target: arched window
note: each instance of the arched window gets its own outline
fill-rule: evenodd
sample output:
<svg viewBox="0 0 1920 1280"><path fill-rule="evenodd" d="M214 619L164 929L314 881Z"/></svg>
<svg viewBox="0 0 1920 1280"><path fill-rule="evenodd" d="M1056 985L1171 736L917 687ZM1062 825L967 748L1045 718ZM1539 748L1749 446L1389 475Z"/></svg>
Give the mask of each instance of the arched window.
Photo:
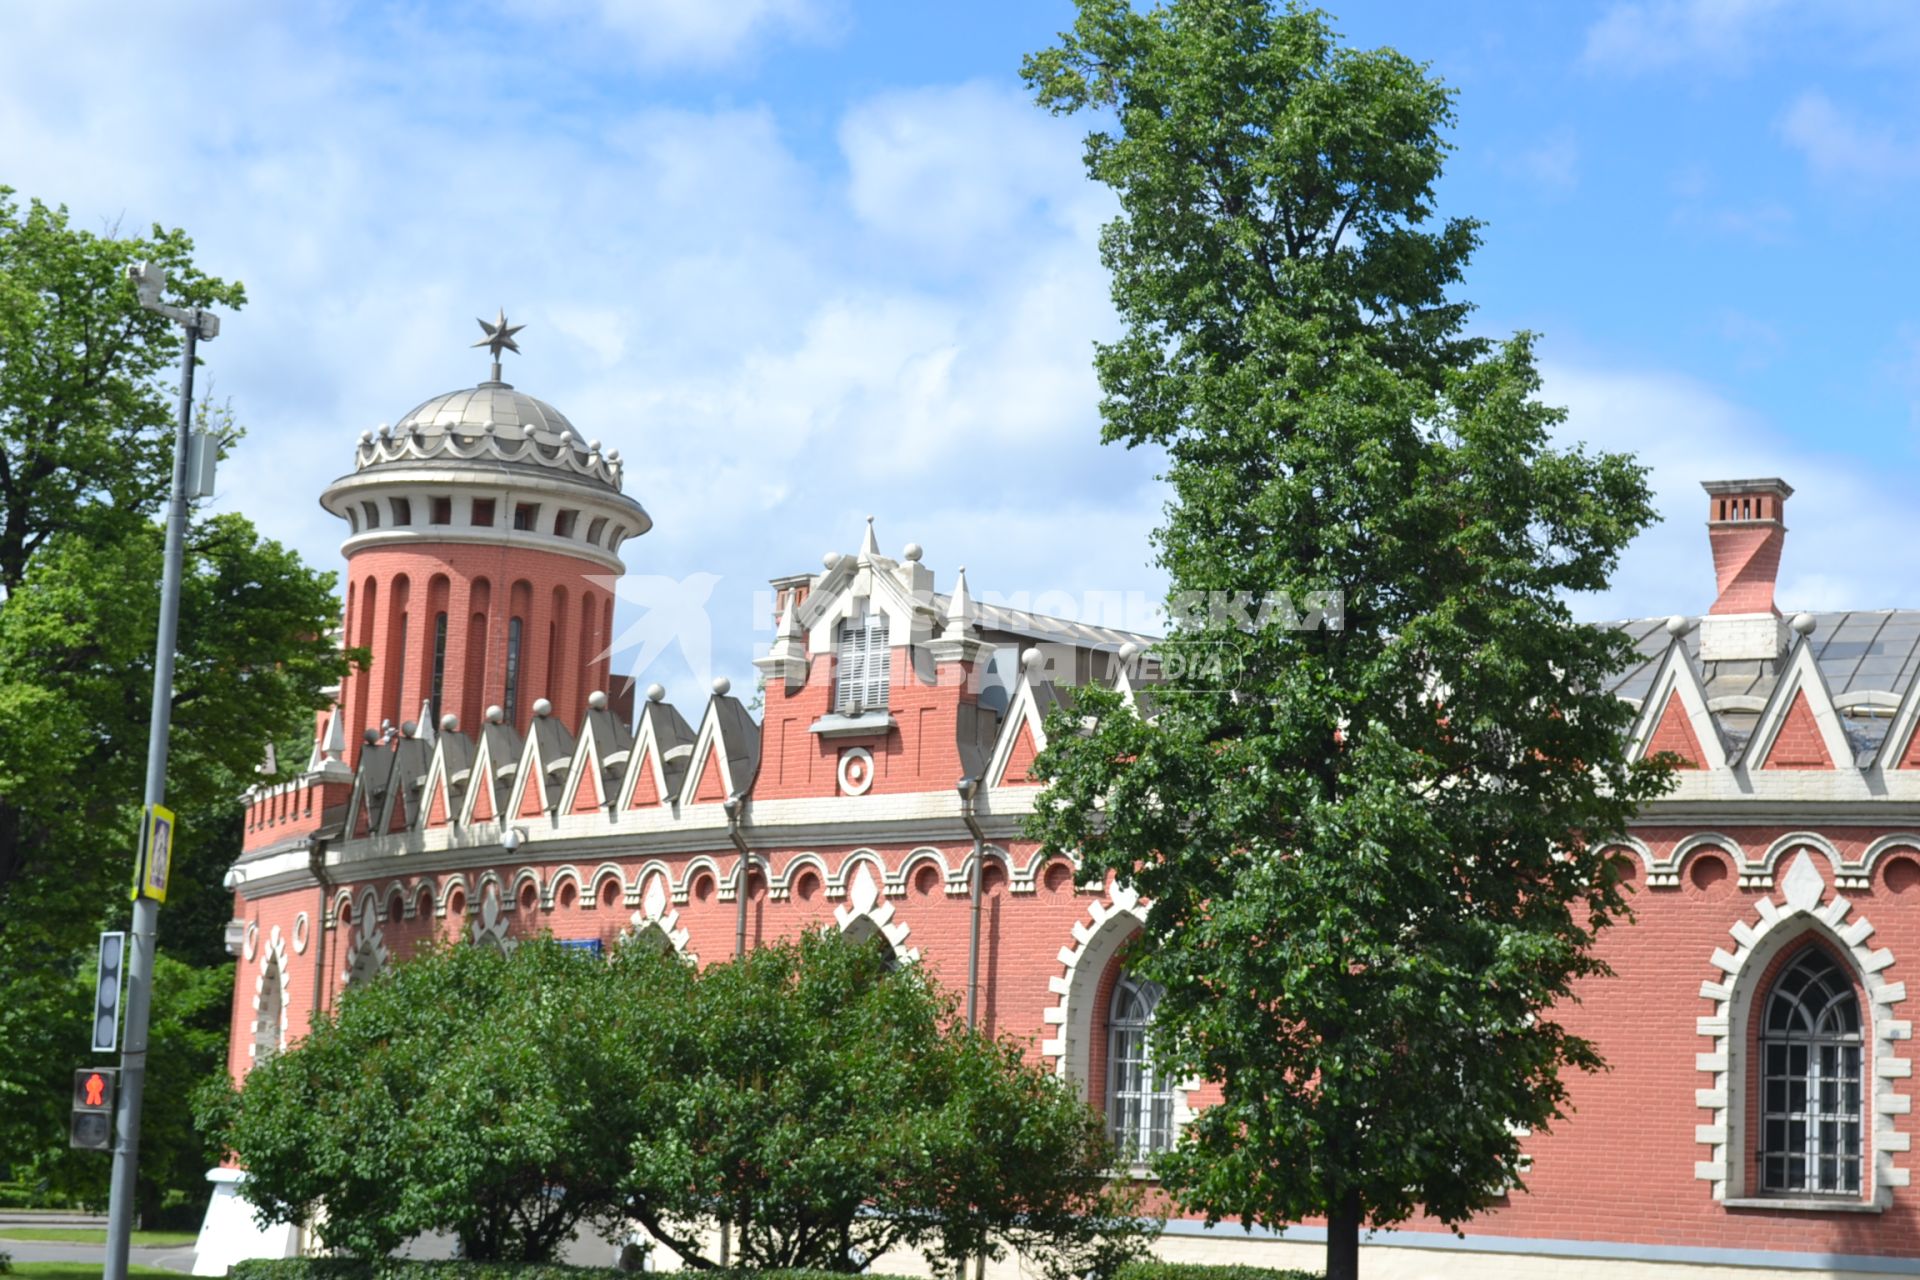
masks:
<svg viewBox="0 0 1920 1280"><path fill-rule="evenodd" d="M1845 971L1822 947L1809 945L1780 973L1766 999L1760 1042L1761 1102L1760 1187L1763 1192L1858 1195L1861 1189L1863 1118L1863 1056L1860 1003Z"/></svg>
<svg viewBox="0 0 1920 1280"><path fill-rule="evenodd" d="M1137 1161L1170 1148L1173 1134L1173 1093L1171 1084L1161 1079L1151 1059L1149 1029L1154 1009L1163 991L1159 986L1123 973L1115 986L1109 1011L1107 1110L1110 1134L1124 1160Z"/></svg>
<svg viewBox="0 0 1920 1280"><path fill-rule="evenodd" d="M256 1065L265 1063L278 1052L283 1001L283 986L281 970L276 956L268 952L259 987L258 1011L253 1026L253 1058Z"/></svg>

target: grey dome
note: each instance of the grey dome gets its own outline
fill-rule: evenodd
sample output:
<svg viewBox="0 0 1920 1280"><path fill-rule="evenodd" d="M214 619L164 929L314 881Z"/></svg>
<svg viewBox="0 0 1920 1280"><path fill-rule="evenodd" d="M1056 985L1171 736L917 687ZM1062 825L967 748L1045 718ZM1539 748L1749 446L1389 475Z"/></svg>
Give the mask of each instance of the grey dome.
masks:
<svg viewBox="0 0 1920 1280"><path fill-rule="evenodd" d="M552 405L501 382L484 382L475 387L459 389L430 398L408 412L395 426L396 432L418 428L429 431L463 427L503 426L546 430L555 434L573 431L571 422Z"/></svg>

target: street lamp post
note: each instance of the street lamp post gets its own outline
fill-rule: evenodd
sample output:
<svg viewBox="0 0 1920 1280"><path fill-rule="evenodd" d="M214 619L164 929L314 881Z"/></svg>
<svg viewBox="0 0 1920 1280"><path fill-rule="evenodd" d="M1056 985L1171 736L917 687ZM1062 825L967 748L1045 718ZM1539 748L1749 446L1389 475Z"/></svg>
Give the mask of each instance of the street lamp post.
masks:
<svg viewBox="0 0 1920 1280"><path fill-rule="evenodd" d="M188 500L209 490L213 440L200 441L202 462L189 482L193 371L198 341L214 339L219 331L218 317L202 309L173 307L159 300L166 281L164 268L145 263L127 268L143 307L180 323L185 336L168 508L142 822L149 807L164 803L175 654ZM113 1151L108 1233L104 1280L127 1280L147 1048L158 902L138 893L134 895L116 1135Z"/></svg>

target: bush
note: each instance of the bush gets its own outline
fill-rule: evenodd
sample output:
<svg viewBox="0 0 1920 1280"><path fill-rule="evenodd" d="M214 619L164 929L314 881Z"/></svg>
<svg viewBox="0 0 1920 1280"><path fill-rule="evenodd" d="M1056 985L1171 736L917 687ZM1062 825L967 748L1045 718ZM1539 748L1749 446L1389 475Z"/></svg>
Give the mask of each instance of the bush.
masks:
<svg viewBox="0 0 1920 1280"><path fill-rule="evenodd" d="M642 946L622 947L603 963L544 939L523 940L510 954L466 944L433 949L350 991L299 1046L252 1070L238 1093L223 1084L203 1100L204 1123L250 1172L242 1191L264 1221L309 1222L328 1251L382 1261L419 1234L451 1233L468 1263L547 1263L583 1228L617 1240L635 1221L695 1268L711 1267L703 1239L723 1217L731 1223L735 1264L764 1278L802 1267L845 1274L861 1259L914 1249L942 1276L963 1259L1016 1252L1051 1279L1109 1273L1136 1254L1150 1230L1133 1185L1112 1181L1113 1151L1101 1121L1058 1076L1025 1062L1018 1045L961 1026L953 999L916 966L894 970L876 946L817 932L697 970Z"/></svg>
<svg viewBox="0 0 1920 1280"><path fill-rule="evenodd" d="M1111 1280L1322 1280L1322 1273L1290 1269L1283 1270L1235 1265L1205 1265L1144 1260L1123 1264L1115 1273Z"/></svg>
<svg viewBox="0 0 1920 1280"><path fill-rule="evenodd" d="M636 1275L651 1280L710 1280L737 1276L745 1280L846 1280L842 1274L807 1270L774 1270L735 1272L698 1271L631 1273L603 1267L579 1267L553 1263L485 1263L457 1260L426 1261L402 1259L370 1260L330 1257L241 1261L230 1269L227 1280L635 1280ZM907 1280L911 1278L866 1272L861 1280ZM1270 1277L1281 1273L1258 1273Z"/></svg>

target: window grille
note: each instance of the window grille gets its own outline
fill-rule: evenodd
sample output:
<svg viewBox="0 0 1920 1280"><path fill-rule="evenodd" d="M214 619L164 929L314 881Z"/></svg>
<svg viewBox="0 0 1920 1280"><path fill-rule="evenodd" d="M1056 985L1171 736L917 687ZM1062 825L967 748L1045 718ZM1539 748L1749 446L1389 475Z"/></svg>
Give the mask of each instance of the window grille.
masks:
<svg viewBox="0 0 1920 1280"><path fill-rule="evenodd" d="M1853 986L1837 962L1822 948L1809 945L1778 977L1767 1000L1760 1042L1762 1104L1759 1155L1761 1188L1764 1192L1857 1195L1861 1192L1863 1060L1860 1007Z"/></svg>
<svg viewBox="0 0 1920 1280"><path fill-rule="evenodd" d="M1136 1162L1169 1149L1173 1134L1173 1094L1171 1084L1161 1079L1152 1062L1149 1033L1153 1010L1163 990L1154 984L1123 974L1115 987L1108 1019L1108 1077L1107 1108L1110 1134L1123 1159Z"/></svg>
<svg viewBox="0 0 1920 1280"><path fill-rule="evenodd" d="M437 726L440 719L446 659L448 616L444 611L436 615L433 648L430 703L432 723Z"/></svg>
<svg viewBox="0 0 1920 1280"><path fill-rule="evenodd" d="M870 614L841 624L838 635L834 710L841 714L855 714L861 711L887 708L890 682L890 653L886 618L882 615Z"/></svg>
<svg viewBox="0 0 1920 1280"><path fill-rule="evenodd" d="M512 617L509 622L505 671L505 684L503 702L504 720L509 725L518 724L517 707L518 681L522 642L523 622L519 617Z"/></svg>

